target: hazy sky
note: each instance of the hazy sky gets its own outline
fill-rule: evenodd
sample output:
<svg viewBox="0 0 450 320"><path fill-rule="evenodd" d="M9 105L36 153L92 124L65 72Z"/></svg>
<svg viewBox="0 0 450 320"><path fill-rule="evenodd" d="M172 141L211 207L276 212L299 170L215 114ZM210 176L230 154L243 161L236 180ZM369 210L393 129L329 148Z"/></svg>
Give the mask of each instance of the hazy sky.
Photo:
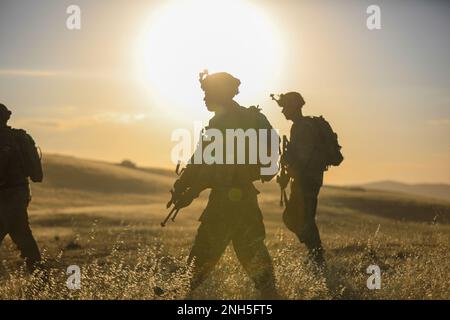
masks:
<svg viewBox="0 0 450 320"><path fill-rule="evenodd" d="M215 13L216 3L202 11L195 3L190 11L182 1L78 1L40 1L0 0L0 100L14 111L12 125L25 128L34 136L44 152L61 153L116 162L129 157L140 165L170 167L171 131L181 127L192 128L194 120L207 120L211 115L206 112L197 80L201 59L207 61L205 68L225 66L242 80L241 93L236 99L243 105L259 104L274 125L284 133L288 132L288 125L269 96L270 92L300 91L306 99L305 114L325 115L338 133L345 159L341 167L330 169L325 183L343 184L389 179L411 182L450 182L450 36L450 1L225 1ZM66 28L66 8L73 3L81 7L82 30L71 31ZM381 30L368 30L366 26L366 9L372 3L381 7ZM227 48L219 62L207 55L223 42ZM221 25L219 34L211 36L207 33L214 21ZM195 39L196 31L203 34Z"/></svg>

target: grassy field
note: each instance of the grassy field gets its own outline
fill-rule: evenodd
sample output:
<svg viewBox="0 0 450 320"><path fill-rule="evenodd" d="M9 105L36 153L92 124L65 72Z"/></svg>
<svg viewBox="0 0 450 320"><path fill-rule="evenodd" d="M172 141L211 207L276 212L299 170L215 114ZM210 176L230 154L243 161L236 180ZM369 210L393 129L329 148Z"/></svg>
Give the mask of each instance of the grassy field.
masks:
<svg viewBox="0 0 450 320"><path fill-rule="evenodd" d="M30 209L31 225L48 267L44 272L29 276L25 274L17 251L8 237L0 247L0 299L183 299L188 292L190 268L185 262L198 225L198 219L206 203L207 191L189 207L182 211L176 221L163 228L158 224L167 214L165 206L175 175L167 171L131 169L116 165L48 154L45 158L46 183L33 186L33 202ZM306 261L306 250L282 224L277 184L272 183L258 186L261 191L260 202L267 230L267 244L276 269L277 285L281 295L287 299L450 299L450 204L444 201L398 193L366 190L359 188L323 187L320 197L318 223L326 251L329 272L322 276L316 275ZM229 247L212 275L191 297L199 299L258 299L258 294L238 263L233 251ZM82 275L81 290L69 290L66 286L66 270L69 265L80 265ZM370 265L378 265L381 270L381 290L369 290L366 285L368 275L365 269Z"/></svg>

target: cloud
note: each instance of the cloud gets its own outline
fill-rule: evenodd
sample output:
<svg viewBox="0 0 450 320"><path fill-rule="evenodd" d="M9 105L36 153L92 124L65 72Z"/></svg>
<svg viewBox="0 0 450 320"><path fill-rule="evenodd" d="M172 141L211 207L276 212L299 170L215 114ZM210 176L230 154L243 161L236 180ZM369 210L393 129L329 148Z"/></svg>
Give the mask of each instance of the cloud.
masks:
<svg viewBox="0 0 450 320"><path fill-rule="evenodd" d="M100 80L116 79L120 79L129 78L130 74L125 71L121 70L113 69L91 70L47 70L25 69L0 69L0 77L27 77L36 78L59 77L84 78L88 78Z"/></svg>
<svg viewBox="0 0 450 320"><path fill-rule="evenodd" d="M449 126L450 124L450 119L448 118L443 118L439 119L436 119L428 120L428 124L430 125L437 126Z"/></svg>
<svg viewBox="0 0 450 320"><path fill-rule="evenodd" d="M122 113L112 112L108 112L106 113L98 114L93 117L94 120L101 123L108 122L127 124L143 120L149 116L146 115L141 113L137 114Z"/></svg>
<svg viewBox="0 0 450 320"><path fill-rule="evenodd" d="M17 124L24 127L38 127L53 130L57 130L61 131L70 130L82 127L96 126L104 124L109 124L130 125L144 120L148 118L148 115L140 113L136 114L112 112L106 112L104 113L100 113L84 116L69 116L42 118L23 118L16 121Z"/></svg>
<svg viewBox="0 0 450 320"><path fill-rule="evenodd" d="M28 69L27 69L0 69L0 76L24 77L52 77L61 75L63 73L56 71L32 70Z"/></svg>

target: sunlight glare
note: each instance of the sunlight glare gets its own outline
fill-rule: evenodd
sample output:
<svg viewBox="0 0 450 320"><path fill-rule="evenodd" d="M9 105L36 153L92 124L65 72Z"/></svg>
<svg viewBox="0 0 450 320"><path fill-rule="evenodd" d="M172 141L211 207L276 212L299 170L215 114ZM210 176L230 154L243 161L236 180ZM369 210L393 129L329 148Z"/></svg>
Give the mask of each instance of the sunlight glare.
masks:
<svg viewBox="0 0 450 320"><path fill-rule="evenodd" d="M269 92L280 71L282 59L282 49L280 37L270 20L261 9L250 3L238 0L216 1L191 0L193 1L174 1L158 9L149 20L139 41L137 71L140 77L161 105L177 108L181 115L197 117L206 112L203 106L203 96L198 83L198 73L204 69L208 69L210 73L222 71L228 72L241 79L241 93L236 100L257 104L258 100Z"/></svg>

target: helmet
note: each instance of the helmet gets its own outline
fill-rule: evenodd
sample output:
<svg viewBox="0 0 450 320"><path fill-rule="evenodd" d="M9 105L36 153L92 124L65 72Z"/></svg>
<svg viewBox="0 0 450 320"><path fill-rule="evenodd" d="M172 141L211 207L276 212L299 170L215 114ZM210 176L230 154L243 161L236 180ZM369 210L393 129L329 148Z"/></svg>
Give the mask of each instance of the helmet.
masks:
<svg viewBox="0 0 450 320"><path fill-rule="evenodd" d="M210 92L224 95L222 94L228 95L233 97L239 93L239 87L241 83L240 80L234 77L230 74L225 72L221 72L208 75L206 70L200 74L200 81L202 90L206 92Z"/></svg>
<svg viewBox="0 0 450 320"><path fill-rule="evenodd" d="M300 93L296 92L289 92L284 94L280 94L279 98L277 101L280 107L283 107L291 105L302 107L305 103L304 99L303 98Z"/></svg>

